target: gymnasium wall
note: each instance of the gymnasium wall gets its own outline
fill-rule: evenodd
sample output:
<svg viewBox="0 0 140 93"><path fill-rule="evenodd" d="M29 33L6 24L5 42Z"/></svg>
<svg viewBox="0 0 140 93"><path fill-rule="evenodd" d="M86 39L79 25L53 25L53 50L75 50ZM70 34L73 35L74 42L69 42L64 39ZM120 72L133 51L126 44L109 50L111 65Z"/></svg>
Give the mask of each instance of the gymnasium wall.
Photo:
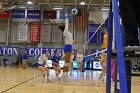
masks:
<svg viewBox="0 0 140 93"><path fill-rule="evenodd" d="M30 40L26 41L19 41L18 38L18 23L22 23L26 22L28 26L29 25L30 25L30 22L38 22L38 20L36 21L29 20L31 21L23 20L12 20L11 18L9 19L0 19L0 46L6 46L6 42L7 40L6 36L8 35L8 46L17 46L22 48L27 47L38 47L55 48L63 48L64 43L63 38L64 38L61 31L59 31L58 27L59 26L53 23L50 23L50 21L46 22L46 21L44 22L48 24L44 24L43 21L42 19L41 21L41 28L40 39L40 43L31 43ZM76 40L79 42L75 44L74 44L73 48L76 49L82 49L85 43L87 42L88 38L88 26L85 28L76 28L74 27L72 21L70 24L70 30L73 32L74 40ZM106 18L108 11L100 12L102 11L95 11L93 12L89 12L89 19L88 23L95 24L99 24ZM99 43L95 44L88 44L86 47L86 49L90 49L94 48L97 49L99 48L101 44ZM29 26L28 28L28 40L30 35L29 28ZM10 33L7 34L8 30L9 27L10 29ZM8 20L10 21L10 25L8 25Z"/></svg>
<svg viewBox="0 0 140 93"><path fill-rule="evenodd" d="M8 20L6 19L0 19L0 43L5 43L6 41L6 36L7 30Z"/></svg>

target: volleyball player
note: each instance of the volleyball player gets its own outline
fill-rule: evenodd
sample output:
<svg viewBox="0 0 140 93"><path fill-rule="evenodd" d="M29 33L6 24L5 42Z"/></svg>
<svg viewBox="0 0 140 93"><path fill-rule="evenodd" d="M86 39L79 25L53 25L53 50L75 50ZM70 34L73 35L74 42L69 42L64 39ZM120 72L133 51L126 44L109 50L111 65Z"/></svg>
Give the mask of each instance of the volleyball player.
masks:
<svg viewBox="0 0 140 93"><path fill-rule="evenodd" d="M64 56L65 61L65 65L63 67L63 80L66 81L68 77L69 65L70 67L71 61L70 60L72 51L73 37L72 33L69 31L69 24L68 15L66 12L65 17L65 25L58 26L60 27L58 28L62 30L60 31L62 31L65 38L64 42L65 40L64 50L65 58Z"/></svg>
<svg viewBox="0 0 140 93"><path fill-rule="evenodd" d="M49 55L49 51L47 49L44 54L39 57L39 62L37 62L38 69L42 71L43 71L43 75L45 78L44 77L44 82L50 82L49 75L50 72L48 64L46 64L47 66L46 68L45 63L48 59Z"/></svg>
<svg viewBox="0 0 140 93"><path fill-rule="evenodd" d="M28 57L27 51L25 51L25 52L22 56L23 69L25 69L27 67L27 63Z"/></svg>
<svg viewBox="0 0 140 93"><path fill-rule="evenodd" d="M85 56L86 64L87 71L88 70L90 70L90 63L92 60L92 58L90 54L92 53L90 52L87 53L89 54Z"/></svg>
<svg viewBox="0 0 140 93"><path fill-rule="evenodd" d="M82 52L83 51L79 49L78 52L77 56L76 54L76 59L78 64L78 68L77 72L78 70L77 74L78 74L79 70L82 75L81 71L82 73L82 67L84 56Z"/></svg>
<svg viewBox="0 0 140 93"><path fill-rule="evenodd" d="M59 61L61 58L59 50L56 50L54 56L52 58L52 66L56 73L56 77L57 77L59 81L60 79L59 74L61 73L60 64L59 66Z"/></svg>
<svg viewBox="0 0 140 93"><path fill-rule="evenodd" d="M107 62L106 64L107 60L107 51L104 51L101 56L101 60L99 61L101 61L102 71L99 78L102 84L104 82L106 74L106 66ZM108 43L108 36L107 25L107 21L109 20L106 20L105 23L105 33L103 39L103 43L102 47L103 49L107 49Z"/></svg>

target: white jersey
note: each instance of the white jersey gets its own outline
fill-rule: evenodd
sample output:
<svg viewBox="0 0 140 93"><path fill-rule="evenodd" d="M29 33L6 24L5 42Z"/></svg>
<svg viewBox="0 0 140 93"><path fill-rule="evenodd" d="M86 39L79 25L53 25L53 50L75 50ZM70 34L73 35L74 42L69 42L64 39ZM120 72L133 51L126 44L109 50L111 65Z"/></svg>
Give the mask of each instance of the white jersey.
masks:
<svg viewBox="0 0 140 93"><path fill-rule="evenodd" d="M69 44L72 45L73 41L73 37L71 32L69 31L68 26L68 21L69 23L68 18L66 18L65 21L65 29L63 33L63 34L65 37L65 44Z"/></svg>
<svg viewBox="0 0 140 93"><path fill-rule="evenodd" d="M48 56L47 58L45 54L41 55L39 58L39 62L36 63L43 64L48 60Z"/></svg>
<svg viewBox="0 0 140 93"><path fill-rule="evenodd" d="M83 62L84 56L83 54L77 54L76 58L77 62Z"/></svg>

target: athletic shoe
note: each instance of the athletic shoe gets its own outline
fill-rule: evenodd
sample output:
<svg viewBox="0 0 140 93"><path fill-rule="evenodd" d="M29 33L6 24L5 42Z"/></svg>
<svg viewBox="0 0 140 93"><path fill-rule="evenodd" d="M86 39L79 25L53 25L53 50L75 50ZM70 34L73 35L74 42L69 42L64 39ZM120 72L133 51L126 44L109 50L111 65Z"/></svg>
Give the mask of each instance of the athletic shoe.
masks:
<svg viewBox="0 0 140 93"><path fill-rule="evenodd" d="M46 79L45 81L44 79L44 83L47 83L52 81L50 79Z"/></svg>
<svg viewBox="0 0 140 93"><path fill-rule="evenodd" d="M61 77L58 77L57 80L60 81L61 81Z"/></svg>
<svg viewBox="0 0 140 93"><path fill-rule="evenodd" d="M66 77L66 81L69 82L70 82L70 78L68 77Z"/></svg>
<svg viewBox="0 0 140 93"><path fill-rule="evenodd" d="M104 83L105 79L105 75L101 74L100 73L99 81L100 83Z"/></svg>
<svg viewBox="0 0 140 93"><path fill-rule="evenodd" d="M66 76L62 78L62 82L66 83L70 82L70 81L69 77Z"/></svg>
<svg viewBox="0 0 140 93"><path fill-rule="evenodd" d="M98 79L102 79L100 78L104 75L102 74L100 74Z"/></svg>

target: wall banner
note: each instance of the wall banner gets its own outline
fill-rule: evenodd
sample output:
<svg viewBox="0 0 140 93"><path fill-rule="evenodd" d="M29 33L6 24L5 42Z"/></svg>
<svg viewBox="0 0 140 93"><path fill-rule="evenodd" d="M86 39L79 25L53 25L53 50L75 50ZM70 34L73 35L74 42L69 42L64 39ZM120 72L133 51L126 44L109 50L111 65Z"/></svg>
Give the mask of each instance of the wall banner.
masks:
<svg viewBox="0 0 140 93"><path fill-rule="evenodd" d="M25 10L12 10L12 18L24 19L25 17Z"/></svg>
<svg viewBox="0 0 140 93"><path fill-rule="evenodd" d="M18 23L18 40L21 41L28 41L28 25L25 23Z"/></svg>
<svg viewBox="0 0 140 93"><path fill-rule="evenodd" d="M34 22L30 23L30 42L35 43L41 42L40 41L40 23L38 22Z"/></svg>
<svg viewBox="0 0 140 93"><path fill-rule="evenodd" d="M28 10L27 13L27 19L40 19L41 17L41 11L39 10Z"/></svg>

